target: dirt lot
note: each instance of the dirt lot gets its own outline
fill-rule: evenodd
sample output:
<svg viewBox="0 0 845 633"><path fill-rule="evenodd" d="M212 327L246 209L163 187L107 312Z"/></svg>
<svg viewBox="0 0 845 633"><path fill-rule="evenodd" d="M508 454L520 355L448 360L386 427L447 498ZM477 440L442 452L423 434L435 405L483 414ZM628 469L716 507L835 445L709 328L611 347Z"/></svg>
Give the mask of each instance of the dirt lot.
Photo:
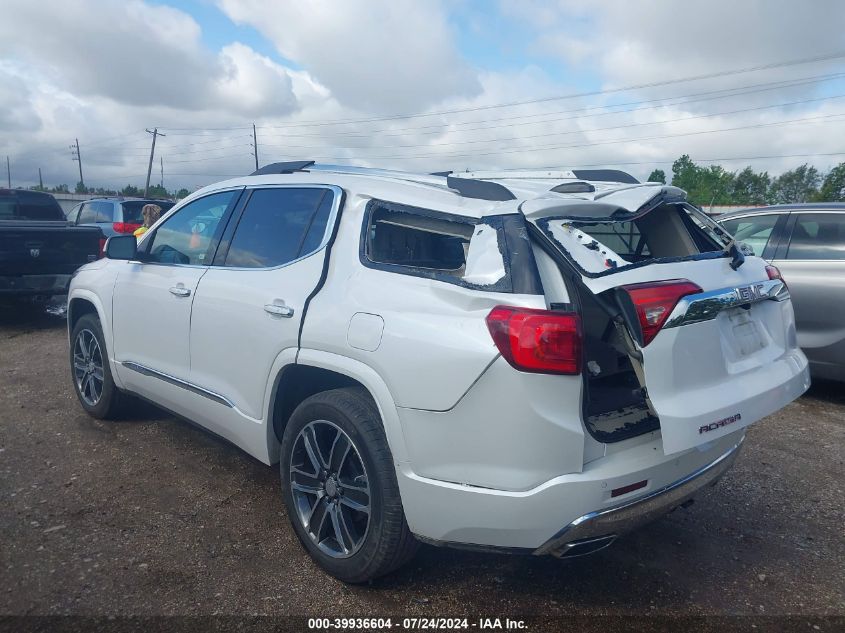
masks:
<svg viewBox="0 0 845 633"><path fill-rule="evenodd" d="M845 388L832 384L815 385L805 397L751 429L743 455L719 486L702 494L694 504L590 557L563 562L556 559L468 553L424 546L410 566L369 586L348 587L322 574L304 553L287 523L278 490L277 473L220 440L148 406L139 406L130 420L108 423L91 420L78 406L69 381L66 334L61 317L5 311L0 318L0 614L162 615L253 614L321 616L447 615L704 615L845 616L845 494Z"/></svg>

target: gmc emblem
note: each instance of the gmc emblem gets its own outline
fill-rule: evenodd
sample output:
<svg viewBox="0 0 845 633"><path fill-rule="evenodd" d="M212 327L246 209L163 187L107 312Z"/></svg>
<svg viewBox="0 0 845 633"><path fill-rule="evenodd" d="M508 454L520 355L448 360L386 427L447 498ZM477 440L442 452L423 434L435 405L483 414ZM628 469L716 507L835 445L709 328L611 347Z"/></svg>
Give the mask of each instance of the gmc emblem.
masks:
<svg viewBox="0 0 845 633"><path fill-rule="evenodd" d="M736 288L734 291L739 301L748 302L760 300L767 298L767 294L763 291L764 285L762 284L755 284L753 285L745 286Z"/></svg>

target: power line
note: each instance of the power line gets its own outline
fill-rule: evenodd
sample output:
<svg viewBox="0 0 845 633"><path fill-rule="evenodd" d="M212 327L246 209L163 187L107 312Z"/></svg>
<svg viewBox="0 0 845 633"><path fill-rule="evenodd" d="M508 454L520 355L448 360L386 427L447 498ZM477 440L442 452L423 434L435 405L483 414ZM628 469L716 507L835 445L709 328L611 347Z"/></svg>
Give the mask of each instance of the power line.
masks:
<svg viewBox="0 0 845 633"><path fill-rule="evenodd" d="M568 94L529 100L437 111L425 113L394 115L361 119L345 119L330 121L308 121L276 126L271 127L284 128L306 126L316 126L416 118L487 110L500 108L511 107L562 100L617 93L714 78L718 78L791 66L843 58L845 52L839 51L833 53L783 62L779 62L738 69L726 70L667 80L658 81L607 89ZM181 130L189 130L193 128L177 128Z"/></svg>
<svg viewBox="0 0 845 633"><path fill-rule="evenodd" d="M832 96L740 109L715 113L646 122L641 122L597 128L578 129L560 132L545 132L541 134L516 136L503 138L445 142L440 143L392 145L391 148L425 148L432 147L520 141L529 139L613 130L696 120L715 117L804 104L821 101L845 98L845 94ZM315 149L315 146L281 145L265 144L266 147L286 147L302 149ZM336 149L368 150L377 148L371 146L355 147L332 146ZM317 146L316 149L321 149L326 146Z"/></svg>
<svg viewBox="0 0 845 633"><path fill-rule="evenodd" d="M796 80L769 82L743 87L700 92L672 97L666 97L615 104L582 107L551 112L509 116L477 121L457 122L444 123L404 128L386 128L382 130L374 130L347 132L341 131L332 133L333 136L352 137L372 137L373 133L382 136L405 136L404 132L438 128L434 131L417 133L422 134L435 134L493 129L500 127L511 127L515 125L533 125L582 118L614 115L656 109L655 106L610 111L591 114L590 111L631 106L645 105L668 101L677 101L663 105L681 105L721 99L829 81L845 77L845 73L835 73ZM325 138L324 133L303 133L276 132L266 136L280 136L286 138L310 137ZM534 121L514 122L519 119L565 114L582 111L580 116ZM495 122L506 121L506 124L456 130L447 130L441 133L440 128L450 128L458 126ZM690 97L702 97L707 95L716 95L694 100ZM271 126L259 126L260 129L271 129Z"/></svg>

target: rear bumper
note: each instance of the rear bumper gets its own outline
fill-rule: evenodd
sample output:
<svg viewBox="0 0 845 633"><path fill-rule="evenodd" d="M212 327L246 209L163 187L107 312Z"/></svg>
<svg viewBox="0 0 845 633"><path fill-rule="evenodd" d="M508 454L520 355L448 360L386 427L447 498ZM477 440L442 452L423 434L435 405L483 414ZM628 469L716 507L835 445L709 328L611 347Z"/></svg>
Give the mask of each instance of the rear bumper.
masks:
<svg viewBox="0 0 845 633"><path fill-rule="evenodd" d="M615 538L659 518L687 501L702 488L714 485L733 464L741 448L744 437L739 442L713 461L685 477L634 501L611 508L593 511L579 517L566 526L557 534L534 552L538 555L549 554L560 557L572 556L595 551L611 544Z"/></svg>
<svg viewBox="0 0 845 633"><path fill-rule="evenodd" d="M410 464L400 462L397 472L402 500L410 530L424 540L435 544L491 547L532 552L539 550L549 552L570 542L624 532L667 512L684 501L697 490L711 483L733 463L744 435L743 429L698 448L670 455L664 453L659 435L585 464L581 472L561 475L528 490L512 491L478 487L435 480L419 476L410 470ZM645 487L613 497L613 491L646 480Z"/></svg>
<svg viewBox="0 0 845 633"><path fill-rule="evenodd" d="M0 297L8 296L53 295L66 293L72 276L71 274L52 274L44 275L0 276Z"/></svg>

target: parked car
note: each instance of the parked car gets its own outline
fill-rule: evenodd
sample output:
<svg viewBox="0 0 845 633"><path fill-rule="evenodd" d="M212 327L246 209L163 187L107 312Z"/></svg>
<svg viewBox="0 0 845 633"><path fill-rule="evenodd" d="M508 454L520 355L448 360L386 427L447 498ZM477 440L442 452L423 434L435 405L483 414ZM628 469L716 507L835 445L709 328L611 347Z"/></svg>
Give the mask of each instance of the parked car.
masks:
<svg viewBox="0 0 845 633"><path fill-rule="evenodd" d="M788 284L795 312L799 344L809 358L811 374L816 377L845 382L845 266L845 203L825 203L821 204L803 204L762 207L734 212L720 217L719 222L738 239L751 245L756 253L777 266L783 273Z"/></svg>
<svg viewBox="0 0 845 633"><path fill-rule="evenodd" d="M606 547L619 535L668 512L720 477L736 459L748 425L782 408L808 388L807 359L797 346L791 301L777 269L758 257L744 257L724 230L685 201L684 191L614 171L523 172L427 175L305 163L272 164L248 176L208 186L183 200L137 241L124 235L108 239L106 259L85 266L72 282L68 312L72 382L83 409L96 418L115 417L133 393L194 421L269 465L278 464L289 521L304 547L326 571L347 582L363 582L397 568L413 554L417 542L564 556L584 554Z"/></svg>
<svg viewBox="0 0 845 633"><path fill-rule="evenodd" d="M131 234L142 225L143 221L141 210L147 204L155 204L161 207L163 213L173 207L175 203L170 201L138 198L109 198L94 198L75 206L67 215L68 222L75 225L87 225L99 227L106 237L122 234Z"/></svg>
<svg viewBox="0 0 845 633"><path fill-rule="evenodd" d="M103 240L101 231L95 227L69 227L59 204L52 195L41 192L18 189L0 189L0 300L45 299L54 295L66 293L73 272L80 266L96 259Z"/></svg>

